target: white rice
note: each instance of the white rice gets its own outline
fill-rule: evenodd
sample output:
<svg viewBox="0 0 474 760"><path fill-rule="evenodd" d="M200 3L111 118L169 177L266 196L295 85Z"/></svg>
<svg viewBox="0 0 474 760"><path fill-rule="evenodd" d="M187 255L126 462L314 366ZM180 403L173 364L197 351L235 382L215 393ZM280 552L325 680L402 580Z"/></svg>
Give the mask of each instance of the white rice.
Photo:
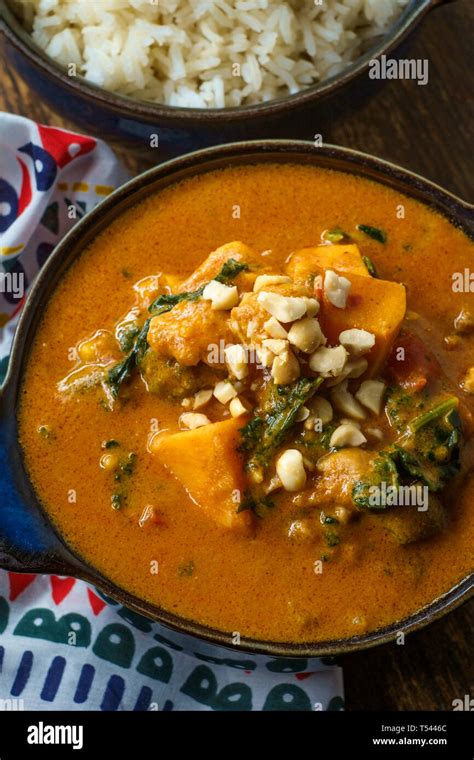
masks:
<svg viewBox="0 0 474 760"><path fill-rule="evenodd" d="M104 89L137 99L177 106L204 108L215 108L257 103L293 93L338 73L361 55L375 37L385 34L407 4L408 0L192 0L15 0L36 43L54 60L66 67L75 63L77 73Z"/></svg>

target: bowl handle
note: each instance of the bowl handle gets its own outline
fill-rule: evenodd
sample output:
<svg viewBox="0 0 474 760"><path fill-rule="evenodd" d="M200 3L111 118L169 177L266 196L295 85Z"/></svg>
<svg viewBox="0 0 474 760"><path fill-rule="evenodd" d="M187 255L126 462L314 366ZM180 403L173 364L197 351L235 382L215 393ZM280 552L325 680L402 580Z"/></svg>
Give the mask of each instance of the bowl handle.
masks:
<svg viewBox="0 0 474 760"><path fill-rule="evenodd" d="M0 399L0 507L0 568L17 572L53 573L63 575L70 574L73 569L68 550L59 540L44 514L39 507L34 496L28 493L29 484L26 483L26 477L22 477L23 465L17 441L16 423L13 412L6 406L3 390Z"/></svg>

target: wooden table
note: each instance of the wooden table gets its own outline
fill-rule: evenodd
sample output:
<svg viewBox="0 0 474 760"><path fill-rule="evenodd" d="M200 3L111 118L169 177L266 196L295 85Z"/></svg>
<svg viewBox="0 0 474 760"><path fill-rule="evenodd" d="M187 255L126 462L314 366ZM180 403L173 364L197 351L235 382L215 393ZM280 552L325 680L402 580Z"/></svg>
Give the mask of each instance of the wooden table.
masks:
<svg viewBox="0 0 474 760"><path fill-rule="evenodd" d="M421 174L468 200L472 200L470 179L474 172L474 151L471 137L474 120L473 78L471 73L473 62L470 27L474 22L473 0L458 0L455 4L437 9L426 19L411 46L409 56L429 60L429 84L421 87L412 81L388 81L376 97L340 121L324 129L323 140L361 150L393 161ZM474 603L470 602L443 620L407 638L404 646L390 645L342 658L345 675L346 701L348 709L429 710L452 709L452 700L473 694L472 635L474 628ZM69 127L73 125L49 111L10 69L7 61L0 79L0 109L27 116L43 123ZM130 168L137 172L144 168L144 162L127 152L123 156ZM319 130L316 119L307 125L308 140Z"/></svg>

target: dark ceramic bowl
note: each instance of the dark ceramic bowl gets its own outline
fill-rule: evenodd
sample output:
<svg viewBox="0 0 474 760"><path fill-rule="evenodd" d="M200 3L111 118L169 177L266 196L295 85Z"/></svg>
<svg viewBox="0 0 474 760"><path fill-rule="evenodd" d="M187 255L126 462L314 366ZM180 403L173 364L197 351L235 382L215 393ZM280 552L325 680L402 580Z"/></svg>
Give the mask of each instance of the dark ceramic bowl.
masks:
<svg viewBox="0 0 474 760"><path fill-rule="evenodd" d="M436 209L469 234L473 233L473 207L424 179L396 166L354 151L330 146L315 148L310 142L288 141L261 141L225 145L196 152L158 166L133 179L115 192L81 220L57 247L42 270L26 303L16 335L8 373L1 397L0 426L0 458L3 464L0 475L0 566L14 571L72 575L92 583L105 593L125 606L183 634L191 634L216 646L231 647L231 634L208 628L161 609L124 591L101 574L73 551L52 524L40 503L28 478L18 440L16 415L23 373L41 316L64 272L99 233L127 209L151 194L177 181L219 168L251 163L290 162L330 168L370 178L416 198ZM474 577L472 574L415 614L383 629L352 638L304 644L274 643L242 638L240 649L274 656L296 656L315 657L359 650L392 640L400 631L408 632L424 626L457 606L472 593Z"/></svg>
<svg viewBox="0 0 474 760"><path fill-rule="evenodd" d="M220 109L181 108L149 103L110 93L79 77L71 78L35 44L9 9L6 0L0 0L0 40L3 36L4 54L39 97L58 112L87 130L109 137L115 136L135 142L144 151L149 148L151 135L159 134L160 161L165 156L177 155L206 146L236 140L283 136L310 138L307 125L316 123L318 131L326 121L331 120L375 93L381 82L369 79L368 72L370 60L383 54L393 57L401 56L401 45L417 27L428 11L451 0L410 0L407 7L387 35L380 39L360 58L337 75L293 95L276 99L263 104ZM154 159L157 149L152 149Z"/></svg>

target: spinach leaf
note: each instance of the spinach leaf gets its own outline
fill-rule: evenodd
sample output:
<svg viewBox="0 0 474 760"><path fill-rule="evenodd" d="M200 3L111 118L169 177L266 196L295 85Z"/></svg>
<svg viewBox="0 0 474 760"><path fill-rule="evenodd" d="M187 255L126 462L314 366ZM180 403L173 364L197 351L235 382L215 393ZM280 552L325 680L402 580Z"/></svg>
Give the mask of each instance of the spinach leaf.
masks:
<svg viewBox="0 0 474 760"><path fill-rule="evenodd" d="M239 452L252 451L259 442L262 431L262 427L264 423L263 418L256 416L249 420L243 428L240 429L241 436L243 440L239 448Z"/></svg>
<svg viewBox="0 0 474 760"><path fill-rule="evenodd" d="M154 316L158 316L169 311L180 302L185 301L194 301L201 297L205 287L204 285L194 291L185 292L177 294L164 294L157 297L150 306L149 310ZM220 272L213 278L222 284L227 284L237 277L243 271L247 271L249 268L247 264L239 262L230 257L223 265Z"/></svg>
<svg viewBox="0 0 474 760"><path fill-rule="evenodd" d="M119 441L115 439L111 439L104 441L102 444L102 448L105 449L111 449L119 447L120 445Z"/></svg>
<svg viewBox="0 0 474 760"><path fill-rule="evenodd" d="M362 224L357 225L357 229L364 233L369 237L383 244L385 244L387 240L387 235L385 231L381 229L368 225Z"/></svg>
<svg viewBox="0 0 474 760"><path fill-rule="evenodd" d="M336 227L325 231L322 236L323 240L328 241L334 244L342 242L346 242L350 240L350 236L340 227Z"/></svg>
<svg viewBox="0 0 474 760"><path fill-rule="evenodd" d="M246 467L250 470L259 470L268 466L274 454L295 423L299 410L314 394L323 381L323 378L309 378L305 377L288 386L270 384L269 393L264 409L258 413L254 417L243 429L244 433L243 450L252 453Z"/></svg>
<svg viewBox="0 0 474 760"><path fill-rule="evenodd" d="M252 493L250 489L248 489L244 492L244 496L238 507L237 514L251 509L257 517L261 518L263 515L262 513L264 509L272 509L275 505L270 495L262 493Z"/></svg>
<svg viewBox="0 0 474 760"><path fill-rule="evenodd" d="M376 278L378 277L376 268L371 258L367 256L363 256L363 262L367 269L369 273L372 277Z"/></svg>
<svg viewBox="0 0 474 760"><path fill-rule="evenodd" d="M355 483L352 490L352 499L355 505L360 509L383 509L387 506L383 500L383 494L382 483L385 483L387 487L393 487L398 488L400 481L396 461L397 456L395 452L389 450L379 452L378 457L374 460L371 473L365 478Z"/></svg>
<svg viewBox="0 0 474 760"><path fill-rule="evenodd" d="M408 424L405 433L386 451L380 452L373 464L373 469L368 477L355 483L352 492L352 498L355 505L362 509L382 509L387 506L382 502L375 504L371 498L373 492L372 487L381 488L383 481L388 486L398 487L403 481L411 482L415 478L434 492L441 490L446 484L459 470L459 456L462 430L460 417L457 410L458 398L450 397L435 405L427 412L412 419Z"/></svg>
<svg viewBox="0 0 474 760"><path fill-rule="evenodd" d="M227 284L235 279L241 272L250 270L246 263L239 262L233 258L229 258L224 264L219 272L214 279L223 284Z"/></svg>
<svg viewBox="0 0 474 760"><path fill-rule="evenodd" d="M117 331L116 335L121 351L127 354L132 349L135 339L140 331L139 325L135 322L129 322L120 327Z"/></svg>
<svg viewBox="0 0 474 760"><path fill-rule="evenodd" d="M195 291L176 294L163 294L157 297L150 306L149 310L154 316L158 316L171 310L179 303L185 301L196 301L202 294L205 286L202 286Z"/></svg>
<svg viewBox="0 0 474 760"><path fill-rule="evenodd" d="M122 383L130 376L132 371L137 365L148 349L147 337L150 321L150 317L144 324L135 340L133 347L127 356L121 361L116 364L108 371L106 381L110 388L113 398L117 398L119 394Z"/></svg>
<svg viewBox="0 0 474 760"><path fill-rule="evenodd" d="M402 467L408 474L419 479L433 492L441 490L449 479L459 471L459 450L461 439L461 421L457 410L458 402L457 398L452 397L443 401L424 414L417 417L408 424L407 432L396 445Z"/></svg>
<svg viewBox="0 0 474 760"><path fill-rule="evenodd" d="M123 497L121 493L116 492L112 494L111 499L111 505L114 510L119 510L122 508L123 504Z"/></svg>
<svg viewBox="0 0 474 760"><path fill-rule="evenodd" d="M113 398L117 398L123 382L129 378L132 372L144 356L148 349L148 343L147 338L151 317L149 317L137 334L133 344L128 354L124 359L113 366L108 372L106 381L110 387ZM169 311L178 303L185 300L190 301L195 301L201 296L205 286L204 285L194 291L175 294L162 294L156 298L149 308L149 312L154 316L158 316ZM243 271L247 271L250 267L245 263L241 263L230 257L223 265L220 271L214 279L223 284L230 282Z"/></svg>

